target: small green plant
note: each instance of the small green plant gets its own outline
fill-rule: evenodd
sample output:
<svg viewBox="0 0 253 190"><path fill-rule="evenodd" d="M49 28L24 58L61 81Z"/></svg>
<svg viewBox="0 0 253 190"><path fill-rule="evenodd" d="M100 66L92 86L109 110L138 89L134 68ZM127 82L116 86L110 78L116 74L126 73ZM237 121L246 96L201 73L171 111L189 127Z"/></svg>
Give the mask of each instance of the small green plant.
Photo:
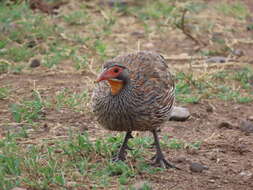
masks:
<svg viewBox="0 0 253 190"><path fill-rule="evenodd" d="M44 107L44 103L40 96L37 92L35 92L33 93L34 99L32 100L23 100L22 102L13 104L10 106L10 110L12 114L13 119L17 122L19 123L22 122L27 122L32 123L32 122L42 118L42 111Z"/></svg>
<svg viewBox="0 0 253 190"><path fill-rule="evenodd" d="M233 79L238 81L242 84L243 88L248 89L252 88L251 87L250 81L253 76L253 71L251 69L247 68L244 68L234 73Z"/></svg>
<svg viewBox="0 0 253 190"><path fill-rule="evenodd" d="M249 11L245 5L245 4L239 1L238 1L234 3L222 3L219 5L217 7L218 10L226 15L230 15L235 17L239 19L244 19L249 15Z"/></svg>
<svg viewBox="0 0 253 190"><path fill-rule="evenodd" d="M106 59L106 44L104 43L100 40L96 40L94 43L94 45L95 49L98 54L99 56L100 54L100 56L103 60Z"/></svg>
<svg viewBox="0 0 253 190"><path fill-rule="evenodd" d="M0 100L7 98L9 94L9 89L5 87L0 87Z"/></svg>
<svg viewBox="0 0 253 190"><path fill-rule="evenodd" d="M201 142L199 141L195 141L197 142L188 143L184 143L184 148L198 149L200 148L201 144Z"/></svg>
<svg viewBox="0 0 253 190"><path fill-rule="evenodd" d="M1 61L0 59L0 74L8 72L9 67L10 67L9 63L8 63L4 61Z"/></svg>
<svg viewBox="0 0 253 190"><path fill-rule="evenodd" d="M20 149L17 144L15 135L13 134L8 133L6 137L7 138L1 138L0 141L0 148L1 152L0 157L0 189L11 189L14 187L19 186L20 182L21 168L21 164L22 160L18 153Z"/></svg>
<svg viewBox="0 0 253 190"><path fill-rule="evenodd" d="M56 102L56 106L58 110L64 107L67 107L72 109L75 111L80 111L84 108L83 107L87 100L87 93L88 92L84 91L80 93L72 92L68 89L66 88L61 91L58 92L55 98Z"/></svg>
<svg viewBox="0 0 253 190"><path fill-rule="evenodd" d="M8 41L6 40L0 40L0 49L2 49L7 45Z"/></svg>
<svg viewBox="0 0 253 190"><path fill-rule="evenodd" d="M175 6L168 3L159 1L155 1L154 3L148 4L141 9L140 11L136 11L137 13L139 12L139 18L144 21L145 20L154 19L165 18L170 17L171 12L172 12L175 7Z"/></svg>
<svg viewBox="0 0 253 190"><path fill-rule="evenodd" d="M172 149L179 149L183 148L184 143L180 140L175 138L171 139L170 139L167 137L165 137L165 140L167 141L164 142L166 146Z"/></svg>
<svg viewBox="0 0 253 190"><path fill-rule="evenodd" d="M22 46L20 47L13 47L8 49L4 55L4 57L5 57L15 62L26 61L33 56L34 56L33 50L32 52L29 48Z"/></svg>
<svg viewBox="0 0 253 190"><path fill-rule="evenodd" d="M70 14L63 16L65 22L66 22L72 25L78 25L87 23L88 17L87 13L83 10L79 10L81 11L75 11L70 13Z"/></svg>
<svg viewBox="0 0 253 190"><path fill-rule="evenodd" d="M73 59L75 61L75 65L73 66L77 69L75 70L79 70L86 69L88 64L88 60L87 56L83 55L85 56L79 56L75 55Z"/></svg>

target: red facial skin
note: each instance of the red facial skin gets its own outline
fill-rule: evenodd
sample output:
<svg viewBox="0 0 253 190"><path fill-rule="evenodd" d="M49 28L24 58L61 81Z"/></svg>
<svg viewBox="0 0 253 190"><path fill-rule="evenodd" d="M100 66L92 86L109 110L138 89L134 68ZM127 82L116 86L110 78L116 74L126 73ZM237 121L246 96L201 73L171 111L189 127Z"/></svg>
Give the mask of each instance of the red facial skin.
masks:
<svg viewBox="0 0 253 190"><path fill-rule="evenodd" d="M120 92L123 87L123 81L119 80L114 80L112 79L116 79L123 70L124 69L118 66L114 66L105 71L101 73L97 80L95 81L97 82L104 81L102 80L107 80L109 83L111 87L111 93L112 95L116 95Z"/></svg>
<svg viewBox="0 0 253 190"><path fill-rule="evenodd" d="M118 76L123 70L124 69L118 66L114 66L112 67L107 70L106 70L100 74L96 81L96 82L100 82L100 81L112 79L118 77Z"/></svg>

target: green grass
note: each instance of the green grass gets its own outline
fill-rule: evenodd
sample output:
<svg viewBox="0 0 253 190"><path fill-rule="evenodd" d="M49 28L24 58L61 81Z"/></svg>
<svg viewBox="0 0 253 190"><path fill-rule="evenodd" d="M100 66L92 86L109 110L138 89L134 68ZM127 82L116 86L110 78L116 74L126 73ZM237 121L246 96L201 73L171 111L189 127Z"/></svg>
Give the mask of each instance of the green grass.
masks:
<svg viewBox="0 0 253 190"><path fill-rule="evenodd" d="M221 3L217 6L217 10L226 15L230 16L234 16L236 18L241 19L245 19L248 15L249 17L249 11L244 3L243 3L239 1L232 3L227 4L229 3Z"/></svg>
<svg viewBox="0 0 253 190"><path fill-rule="evenodd" d="M39 93L35 91L33 93L33 99L31 100L22 100L21 102L12 104L10 106L10 111L12 114L12 116L13 120L19 123L22 122L26 122L31 123L38 120L42 118L43 114L42 112L45 105L45 103L41 98Z"/></svg>
<svg viewBox="0 0 253 190"><path fill-rule="evenodd" d="M82 111L84 109L85 105L87 102L87 98L88 98L86 90L80 93L73 92L66 88L61 91L57 92L57 93L55 97L55 101L56 109L59 110L63 108L68 108L78 112Z"/></svg>
<svg viewBox="0 0 253 190"><path fill-rule="evenodd" d="M240 103L248 103L253 101L253 97L251 91L252 91L252 87L251 83L253 78L253 70L247 67L245 67L238 70L226 70L217 72L211 75L206 74L205 78L198 78L192 74L181 72L177 73L176 78L176 97L177 101L185 103L197 103L203 98L216 98L220 99L224 101L232 101ZM235 89L231 89L231 83L234 85Z"/></svg>
<svg viewBox="0 0 253 190"><path fill-rule="evenodd" d="M6 87L0 87L0 100L2 100L8 98L9 94L9 89Z"/></svg>
<svg viewBox="0 0 253 190"><path fill-rule="evenodd" d="M19 47L17 47L9 48L7 52L5 53L4 57L5 57L9 60L16 62L24 61L28 61L33 55L34 57L34 52L28 48L23 46Z"/></svg>
<svg viewBox="0 0 253 190"><path fill-rule="evenodd" d="M71 25L79 25L87 23L87 20L89 20L88 16L86 12L87 11L81 10L77 10L79 11L74 11L68 14L69 15L64 15L63 18L65 22Z"/></svg>
<svg viewBox="0 0 253 190"><path fill-rule="evenodd" d="M163 169L153 167L147 163L148 162L142 158L151 153L143 150L148 148L146 146L151 145L152 139L148 137L141 138L136 137L130 141L130 145L135 149L141 149L142 157L134 157L130 154L129 160L135 159L138 163L136 168L131 167L128 163L120 162L115 163L111 162L112 152L116 152L123 139L123 135L113 136L108 136L102 139L98 139L91 141L87 133L83 134L74 134L70 131L68 137L64 140L57 139L43 142L44 146L39 143L35 145L31 144L29 145L17 143L17 138L21 143L24 135L13 134L9 133L7 137L0 140L0 148L1 152L0 157L0 180L0 188L6 190L18 186L36 189L56 189L66 187L72 182L71 187L88 188L87 184L92 184L98 188L109 188L111 183L116 183L123 187L129 184L138 173L154 174L163 171ZM169 147L174 148L184 148L183 144L176 145L180 141L175 139L163 138L161 141L164 147L169 141ZM200 146L198 145L193 144L192 146ZM147 188L150 186L146 184ZM20 147L22 144L22 150Z"/></svg>

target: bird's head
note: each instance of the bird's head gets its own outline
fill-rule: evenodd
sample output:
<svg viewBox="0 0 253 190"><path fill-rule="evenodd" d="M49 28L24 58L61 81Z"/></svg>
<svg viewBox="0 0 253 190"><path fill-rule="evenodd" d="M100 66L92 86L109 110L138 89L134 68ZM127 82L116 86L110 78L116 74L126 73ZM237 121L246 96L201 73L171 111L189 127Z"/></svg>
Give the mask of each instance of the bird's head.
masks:
<svg viewBox="0 0 253 190"><path fill-rule="evenodd" d="M96 82L100 82L106 80L108 81L111 87L111 94L113 95L117 95L122 89L129 81L129 72L127 68L119 64L111 64L109 65L104 67L104 69L100 74L97 79Z"/></svg>

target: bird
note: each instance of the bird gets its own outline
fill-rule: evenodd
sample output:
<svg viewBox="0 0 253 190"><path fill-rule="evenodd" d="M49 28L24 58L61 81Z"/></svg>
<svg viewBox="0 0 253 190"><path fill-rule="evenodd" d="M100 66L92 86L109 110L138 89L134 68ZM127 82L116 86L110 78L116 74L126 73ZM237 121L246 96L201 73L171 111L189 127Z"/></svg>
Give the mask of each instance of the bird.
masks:
<svg viewBox="0 0 253 190"><path fill-rule="evenodd" d="M164 57L158 53L149 51L138 51L131 53L126 53L118 56L107 61L103 64L101 73L97 77L93 91L92 98L92 109L98 123L104 128L112 131L125 132L124 140L117 153L113 158L113 161L122 161L126 160L126 150L130 149L127 143L130 138L133 138L132 133L134 131L149 131L153 134L154 142L156 149L156 154L152 157L153 165L164 168L178 168L166 160L160 146L159 139L157 131L164 122L168 121L174 105L175 99L175 85L173 77L169 70L169 67Z"/></svg>

